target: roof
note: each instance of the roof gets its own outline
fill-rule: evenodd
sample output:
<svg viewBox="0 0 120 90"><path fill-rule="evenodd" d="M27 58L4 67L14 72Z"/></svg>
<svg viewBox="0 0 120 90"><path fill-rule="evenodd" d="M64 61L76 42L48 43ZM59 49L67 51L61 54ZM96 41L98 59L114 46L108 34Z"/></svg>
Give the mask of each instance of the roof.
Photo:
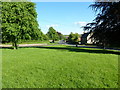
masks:
<svg viewBox="0 0 120 90"><path fill-rule="evenodd" d="M83 34L82 34L81 38L85 38L91 33L85 33Z"/></svg>

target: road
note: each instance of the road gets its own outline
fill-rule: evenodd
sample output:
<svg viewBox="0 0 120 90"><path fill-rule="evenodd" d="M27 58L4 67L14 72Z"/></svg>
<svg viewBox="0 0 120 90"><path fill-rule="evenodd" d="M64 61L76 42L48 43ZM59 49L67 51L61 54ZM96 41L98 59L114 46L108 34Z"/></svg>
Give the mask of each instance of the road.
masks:
<svg viewBox="0 0 120 90"><path fill-rule="evenodd" d="M82 45L78 45L78 47L89 48L90 48L103 49L112 50L116 50L120 51L120 49L116 48L105 47L105 49L104 47L94 46L88 46ZM62 39L59 43L60 44L67 45L75 47L77 46L73 44L69 44L65 43Z"/></svg>

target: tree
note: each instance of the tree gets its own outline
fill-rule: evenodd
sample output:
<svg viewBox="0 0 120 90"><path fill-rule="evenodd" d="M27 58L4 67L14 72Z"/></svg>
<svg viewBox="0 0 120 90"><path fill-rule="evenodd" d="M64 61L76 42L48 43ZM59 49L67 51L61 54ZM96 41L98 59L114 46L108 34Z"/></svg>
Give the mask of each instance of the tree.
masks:
<svg viewBox="0 0 120 90"><path fill-rule="evenodd" d="M50 27L48 32L47 33L47 37L48 35L49 39L51 39L54 44L55 39L56 40L59 40L59 37L57 32L56 31L53 27Z"/></svg>
<svg viewBox="0 0 120 90"><path fill-rule="evenodd" d="M88 23L84 28L84 30L92 31L93 32L93 36L91 37L94 37L95 41L99 44L104 45L102 46L116 45L120 45L120 36L119 38L120 30L120 2L96 2L93 4L89 6L92 7L96 12L98 11L97 17L94 19L92 23Z"/></svg>
<svg viewBox="0 0 120 90"><path fill-rule="evenodd" d="M68 40L67 40L69 43L78 44L78 43L80 40L79 41L80 35L77 33L73 34L72 31L68 37Z"/></svg>
<svg viewBox="0 0 120 90"><path fill-rule="evenodd" d="M37 14L35 8L35 3L31 2L2 2L2 16L1 14L2 18L2 41L5 42L11 42L13 43L13 47L16 49L17 49L17 45L18 41L22 39L27 40L36 40L41 38L41 33L42 33L40 29L38 27L37 18Z"/></svg>
<svg viewBox="0 0 120 90"><path fill-rule="evenodd" d="M77 33L75 33L74 36L74 41L76 44L80 41L79 37L80 39L80 35Z"/></svg>
<svg viewBox="0 0 120 90"><path fill-rule="evenodd" d="M57 32L58 36L59 36L59 40L60 40L64 39L64 35L60 32Z"/></svg>
<svg viewBox="0 0 120 90"><path fill-rule="evenodd" d="M74 33L73 35L72 31L68 37L68 40L67 41L72 43L74 39Z"/></svg>

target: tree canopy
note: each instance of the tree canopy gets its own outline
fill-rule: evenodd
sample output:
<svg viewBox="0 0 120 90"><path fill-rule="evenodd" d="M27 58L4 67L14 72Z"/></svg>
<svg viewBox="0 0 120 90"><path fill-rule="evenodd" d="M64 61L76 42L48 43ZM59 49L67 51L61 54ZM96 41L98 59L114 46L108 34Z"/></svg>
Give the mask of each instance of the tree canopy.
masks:
<svg viewBox="0 0 120 90"><path fill-rule="evenodd" d="M69 43L78 44L78 43L80 40L80 35L77 33L75 33L75 34L71 32L69 36L68 35L68 40L67 40Z"/></svg>
<svg viewBox="0 0 120 90"><path fill-rule="evenodd" d="M42 40L42 38L41 38L43 34L39 28L38 27L37 17L37 13L35 9L35 3L31 2L2 2L2 16L1 14L2 18L2 41L5 42L12 42L14 47L14 44L16 47L17 42L22 39L27 40L34 40L32 39L36 40L38 39Z"/></svg>
<svg viewBox="0 0 120 90"><path fill-rule="evenodd" d="M54 43L55 40L59 40L59 36L56 30L52 27L50 27L48 32L47 33L47 37L48 35L49 39L53 40Z"/></svg>
<svg viewBox="0 0 120 90"><path fill-rule="evenodd" d="M60 40L64 39L64 35L60 32L57 32L59 40Z"/></svg>
<svg viewBox="0 0 120 90"><path fill-rule="evenodd" d="M97 17L94 19L92 23L88 23L84 28L84 30L92 31L93 32L93 36L91 37L94 37L96 42L99 44L104 45L120 45L120 38L119 33L120 35L120 2L96 2L93 4L89 6L93 8L91 9L93 9L97 12L98 11Z"/></svg>

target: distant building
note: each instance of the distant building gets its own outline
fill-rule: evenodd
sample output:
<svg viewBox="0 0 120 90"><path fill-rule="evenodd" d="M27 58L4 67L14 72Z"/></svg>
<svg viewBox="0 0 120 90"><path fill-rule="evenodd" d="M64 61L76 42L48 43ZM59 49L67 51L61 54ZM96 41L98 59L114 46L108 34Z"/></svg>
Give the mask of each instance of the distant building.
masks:
<svg viewBox="0 0 120 90"><path fill-rule="evenodd" d="M81 39L81 44L94 44L94 38L91 38L91 37L93 33L89 32L87 33L82 34Z"/></svg>

